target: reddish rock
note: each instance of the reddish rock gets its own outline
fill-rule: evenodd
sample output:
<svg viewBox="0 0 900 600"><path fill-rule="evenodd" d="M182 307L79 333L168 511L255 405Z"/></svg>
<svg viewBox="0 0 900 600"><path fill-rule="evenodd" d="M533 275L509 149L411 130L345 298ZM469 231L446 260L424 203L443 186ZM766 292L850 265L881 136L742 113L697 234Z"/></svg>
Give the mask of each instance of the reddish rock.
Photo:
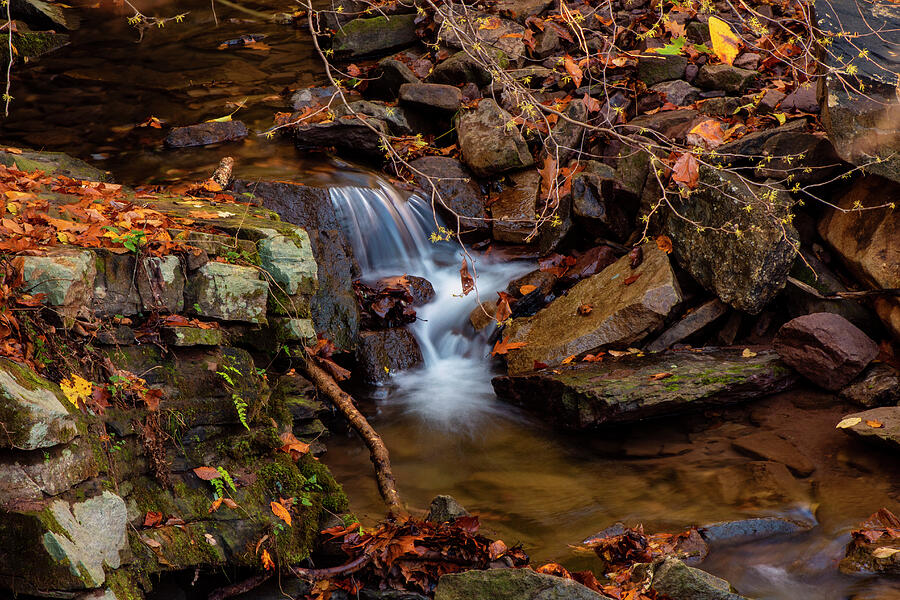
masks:
<svg viewBox="0 0 900 600"><path fill-rule="evenodd" d="M165 141L167 146L176 148L185 147L207 145L228 141L240 140L248 136L248 130L241 121L233 120L224 122L208 122L182 127L176 127L171 130Z"/></svg>
<svg viewBox="0 0 900 600"><path fill-rule="evenodd" d="M878 355L878 347L866 334L841 316L823 312L798 317L785 324L779 331L774 342L775 349L782 356L783 360L812 382L828 390L838 390L854 379Z"/></svg>

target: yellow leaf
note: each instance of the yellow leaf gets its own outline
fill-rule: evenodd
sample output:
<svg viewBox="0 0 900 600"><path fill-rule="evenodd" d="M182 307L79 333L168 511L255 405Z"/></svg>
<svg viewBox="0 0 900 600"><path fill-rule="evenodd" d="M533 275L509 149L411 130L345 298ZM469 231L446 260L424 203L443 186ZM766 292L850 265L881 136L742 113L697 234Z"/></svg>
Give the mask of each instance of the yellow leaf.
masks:
<svg viewBox="0 0 900 600"><path fill-rule="evenodd" d="M747 358L751 358L757 356L757 353L753 352L749 348L745 348L742 353L742 357Z"/></svg>
<svg viewBox="0 0 900 600"><path fill-rule="evenodd" d="M79 402L82 406L92 396L93 388L92 382L88 381L76 374L72 374L71 379L64 379L60 382L60 386L66 399L75 406L79 408Z"/></svg>
<svg viewBox="0 0 900 600"><path fill-rule="evenodd" d="M725 64L732 65L739 52L741 45L741 41L728 24L724 21L716 17L710 17L709 24L710 33L714 54Z"/></svg>
<svg viewBox="0 0 900 600"><path fill-rule="evenodd" d="M290 526L292 525L292 521L291 516L289 512L282 504L278 502L272 501L270 504L273 514L284 521Z"/></svg>
<svg viewBox="0 0 900 600"><path fill-rule="evenodd" d="M862 419L859 417L853 417L849 418L845 418L836 425L836 428L849 428L854 426L862 422Z"/></svg>
<svg viewBox="0 0 900 600"><path fill-rule="evenodd" d="M900 553L900 548L882 547L873 551L872 554L873 557L879 559L889 558L895 554Z"/></svg>

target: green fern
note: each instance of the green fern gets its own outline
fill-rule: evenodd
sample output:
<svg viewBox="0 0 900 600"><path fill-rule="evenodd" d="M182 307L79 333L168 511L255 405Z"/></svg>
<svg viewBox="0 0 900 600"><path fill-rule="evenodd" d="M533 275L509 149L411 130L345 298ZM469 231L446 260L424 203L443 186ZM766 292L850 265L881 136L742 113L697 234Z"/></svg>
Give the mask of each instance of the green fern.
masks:
<svg viewBox="0 0 900 600"><path fill-rule="evenodd" d="M233 401L240 422L249 432L250 428L247 419L247 412L248 404L244 401L242 397L233 392L232 397Z"/></svg>
<svg viewBox="0 0 900 600"><path fill-rule="evenodd" d="M234 492L236 492L236 487L233 480L227 470L223 467L219 466L217 469L221 476L221 480ZM216 479L215 482L220 480Z"/></svg>

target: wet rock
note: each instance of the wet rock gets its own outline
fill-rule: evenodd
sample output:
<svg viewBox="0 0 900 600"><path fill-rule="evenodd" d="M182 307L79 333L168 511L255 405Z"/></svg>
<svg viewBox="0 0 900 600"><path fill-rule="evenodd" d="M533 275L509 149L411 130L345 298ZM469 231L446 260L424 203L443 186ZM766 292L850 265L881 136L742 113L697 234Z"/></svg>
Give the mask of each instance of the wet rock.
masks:
<svg viewBox="0 0 900 600"><path fill-rule="evenodd" d="M321 123L301 124L292 127L291 132L296 145L301 148L323 148L333 147L351 153L373 155L383 158L383 152L379 146L381 139L379 133L386 135L390 134L390 130L386 122L373 118L368 118L364 124L354 116L345 116L330 122ZM376 128L374 132L370 127Z"/></svg>
<svg viewBox="0 0 900 600"><path fill-rule="evenodd" d="M700 89L696 88L680 78L675 80L663 82L654 85L651 89L665 95L665 100L677 106L686 106L691 104L700 98Z"/></svg>
<svg viewBox="0 0 900 600"><path fill-rule="evenodd" d="M433 83L406 83L401 86L399 92L400 103L421 109L430 109L452 113L457 111L460 107L462 102L462 95L460 89L449 85Z"/></svg>
<svg viewBox="0 0 900 600"><path fill-rule="evenodd" d="M435 66L427 81L440 84L459 85L471 82L481 87L490 84L492 80L491 74L476 60L464 51L460 51ZM508 62L505 56L501 51L497 51L497 59L503 63Z"/></svg>
<svg viewBox="0 0 900 600"><path fill-rule="evenodd" d="M635 269L631 269L631 259L626 256L597 274L576 284L567 295L557 299L535 315L526 319L516 319L505 333L512 342L526 343L524 347L510 351L507 356L507 363L510 374L520 373L531 370L535 362L556 365L568 356L596 350L611 345L626 345L642 339L647 333L659 327L672 308L681 301L681 292L666 254L659 250L654 243L643 246L644 261ZM582 316L577 310L584 304L592 306L590 313Z"/></svg>
<svg viewBox="0 0 900 600"><path fill-rule="evenodd" d="M643 55L638 58L638 78L645 83L646 87L652 87L661 82L681 79L684 75L688 62L687 57L679 55L666 55L653 54L649 55Z"/></svg>
<svg viewBox="0 0 900 600"><path fill-rule="evenodd" d="M333 41L333 49L336 55L350 58L354 58L388 51L411 45L418 40L416 33L415 14L396 15L354 19L338 30Z"/></svg>
<svg viewBox="0 0 900 600"><path fill-rule="evenodd" d="M712 65L708 64L701 67L694 82L698 87L709 90L723 90L730 94L741 94L754 84L758 75L756 71L723 64Z"/></svg>
<svg viewBox="0 0 900 600"><path fill-rule="evenodd" d="M222 142L239 140L248 136L248 130L241 121L233 120L224 122L210 122L181 127L174 127L167 136L165 142L167 146L177 148L208 145Z"/></svg>
<svg viewBox="0 0 900 600"><path fill-rule="evenodd" d="M540 14L552 4L552 0L497 0L492 6L500 15L512 19L521 24L530 16L536 16Z"/></svg>
<svg viewBox="0 0 900 600"><path fill-rule="evenodd" d="M790 471L783 464L767 461L752 461L715 470L710 473L710 479L705 485L718 501L730 506L753 506L759 509L766 508L776 508L782 511L786 505L807 506L810 501L808 488L791 475Z"/></svg>
<svg viewBox="0 0 900 600"><path fill-rule="evenodd" d="M54 51L69 43L69 35L50 31L19 31L13 34L12 44L17 55L24 58L35 58ZM0 59L8 61L9 51L9 33L2 33L0 37Z"/></svg>
<svg viewBox="0 0 900 600"><path fill-rule="evenodd" d="M826 138L808 133L792 132L772 135L763 143L762 154L769 157L764 164L757 168L757 176L763 179L768 178L781 180L791 176L793 182L803 185L807 185L825 182L837 177L844 170L842 161L835 152L831 142Z"/></svg>
<svg viewBox="0 0 900 600"><path fill-rule="evenodd" d="M900 520L889 509L883 508L872 515L855 530L851 532L852 540L847 546L845 558L839 564L840 571L844 573L873 573L890 576L900 576L900 552L896 551L900 540L900 536L896 533L900 528ZM894 596L890 593L885 597L889 599Z"/></svg>
<svg viewBox="0 0 900 600"><path fill-rule="evenodd" d="M468 516L469 512L458 503L452 496L446 495L438 495L431 501L430 508L425 520L435 523L443 523L453 521L460 517Z"/></svg>
<svg viewBox="0 0 900 600"><path fill-rule="evenodd" d="M459 144L463 160L476 175L487 177L501 173L530 166L534 161L520 132L515 128L511 129L505 126L513 117L498 106L495 101L486 98L480 101L476 109L463 112L458 118L456 126Z"/></svg>
<svg viewBox="0 0 900 600"><path fill-rule="evenodd" d="M397 99L399 90L402 85L408 83L421 83L420 79L408 65L394 57L389 57L379 60L377 70L372 74L375 78L369 82L366 91L368 95L393 100Z"/></svg>
<svg viewBox="0 0 900 600"><path fill-rule="evenodd" d="M645 347L648 352L658 352L666 349L699 331L719 318L727 312L727 306L718 299L714 299L705 303L686 315L652 342Z"/></svg>
<svg viewBox="0 0 900 600"><path fill-rule="evenodd" d="M796 255L797 233L793 226L783 224L780 219L788 214L791 202L786 192L776 193L771 202L771 210L745 210L747 205L754 202L767 191L724 171L700 167L700 187L685 201L676 201L675 209L682 215L669 214L666 221L666 232L672 240L677 260L701 285L735 308L754 314L759 313L784 286ZM741 230L741 236L710 229L700 230L694 223L700 223L709 228L732 226Z"/></svg>
<svg viewBox="0 0 900 600"><path fill-rule="evenodd" d="M739 438L732 442L733 447L739 451L761 460L768 460L784 464L796 475L802 477L808 476L815 470L815 466L809 458L804 454L791 442L768 431L761 431Z"/></svg>
<svg viewBox="0 0 900 600"><path fill-rule="evenodd" d="M698 120L700 116L696 110L684 108L676 110L659 112L652 115L641 115L620 127L625 133L640 135L648 129L658 132L665 136L674 140L683 140L691 128Z"/></svg>
<svg viewBox="0 0 900 600"><path fill-rule="evenodd" d="M440 577L435 593L435 600L553 600L557 599L576 600L600 600L608 597L595 592L573 580L537 573L529 569L492 569L484 571L475 570L456 574L448 574Z"/></svg>
<svg viewBox="0 0 900 600"><path fill-rule="evenodd" d="M598 363L580 363L521 374L493 378L493 385L498 396L537 413L568 429L585 429L609 423L630 422L646 418L729 404L766 396L790 388L797 380L774 352L760 352L754 357L742 357L740 352L729 350L711 350L703 352L670 352L637 357L632 356Z"/></svg>
<svg viewBox="0 0 900 600"><path fill-rule="evenodd" d="M480 234L490 233L491 225L486 214L479 185L474 181L471 172L459 161L450 157L428 156L411 161L410 166L426 176L414 173L414 177L425 198L431 198L432 189L425 176L430 178L442 198L435 205L452 226L459 217L459 224L465 232L470 230Z"/></svg>
<svg viewBox="0 0 900 600"><path fill-rule="evenodd" d="M600 272L607 267L616 262L617 256L611 247L607 246L597 246L586 251L576 258L575 264L570 267L560 278L563 283L569 285L596 274Z"/></svg>
<svg viewBox="0 0 900 600"><path fill-rule="evenodd" d="M392 134L401 136L413 133L406 111L402 107L390 106L378 102L359 100L345 104L341 103L333 111L336 117L343 117L357 113L376 119L386 124Z"/></svg>
<svg viewBox="0 0 900 600"><path fill-rule="evenodd" d="M878 347L868 336L844 318L831 313L815 313L793 319L781 327L774 341L774 348L787 363L812 382L826 389L837 390L851 382L878 355Z"/></svg>
<svg viewBox="0 0 900 600"><path fill-rule="evenodd" d="M24 256L13 258L13 263L22 275L24 292L32 295L44 294L44 304L53 307L65 320L81 316L89 316L91 305L91 297L96 275L96 267L94 255L88 251L62 249L42 256Z"/></svg>
<svg viewBox="0 0 900 600"><path fill-rule="evenodd" d="M853 381L845 387L840 390L840 396L846 400L868 408L884 406L900 405L900 373L892 367L884 363L877 363L872 365Z"/></svg>
<svg viewBox="0 0 900 600"><path fill-rule="evenodd" d="M482 331L490 325L496 322L494 318L497 308L497 303L491 300L482 302L471 311L469 317L469 322L475 331Z"/></svg>
<svg viewBox="0 0 900 600"><path fill-rule="evenodd" d="M507 58L509 62L517 62L525 53L525 45L523 39L525 28L515 22L485 13L469 10L464 16L457 14L457 19L463 19L463 22L469 22L490 23L491 27L481 27L475 28L473 37L486 47L501 51ZM467 40L461 40L448 19L443 22L438 33L438 40L454 48L461 49L471 43ZM466 26L461 28L468 33Z"/></svg>
<svg viewBox="0 0 900 600"><path fill-rule="evenodd" d="M658 594L677 600L748 600L736 593L728 582L704 571L687 565L676 558L668 557L647 566L643 571L649 580L649 587Z"/></svg>
<svg viewBox="0 0 900 600"><path fill-rule="evenodd" d="M145 310L153 312L172 313L179 313L184 307L184 295L185 279L182 266L178 257L170 255L161 257L149 257L142 260L143 271L137 276L137 287Z"/></svg>
<svg viewBox="0 0 900 600"><path fill-rule="evenodd" d="M432 301L436 294L433 285L426 279L422 277L406 275L405 278L408 283L407 288L413 299L413 306L422 306Z"/></svg>
<svg viewBox="0 0 900 600"><path fill-rule="evenodd" d="M900 211L887 208L863 211L853 211L853 206L871 207L900 198L900 185L877 176L867 176L857 180L849 191L836 202L838 208L828 210L818 226L818 233L839 254L842 261L860 281L872 287L885 289L900 288L900 244L896 244L896 235L900 228ZM900 300L888 297L877 297L872 300L872 304L881 319L893 333L895 337L900 338Z"/></svg>
<svg viewBox="0 0 900 600"><path fill-rule="evenodd" d="M331 99L337 94L337 89L333 86L304 88L297 91L290 97L290 104L294 111L301 111L307 107L316 108L327 105ZM344 91L344 96L349 103L360 99L359 95L352 91L348 92Z"/></svg>
<svg viewBox="0 0 900 600"><path fill-rule="evenodd" d="M856 424L841 428L849 435L896 450L900 449L900 406L889 406L876 408L861 412L847 415L842 419L842 423L850 419L860 419Z"/></svg>
<svg viewBox="0 0 900 600"><path fill-rule="evenodd" d="M710 524L699 529L701 535L708 543L719 545L741 544L769 538L794 535L808 531L813 528L814 524L801 522L775 517L763 517L734 521L730 521Z"/></svg>
<svg viewBox="0 0 900 600"><path fill-rule="evenodd" d="M199 316L231 321L241 321L253 323L265 323L267 297L269 292L268 282L260 279L258 270L251 267L215 262L209 262L191 275L185 289L186 305L191 313Z"/></svg>
<svg viewBox="0 0 900 600"><path fill-rule="evenodd" d="M572 211L575 219L592 235L620 242L624 242L631 234L633 227L633 207L627 207L621 198L617 198L615 192L617 181L615 172L611 167L597 163L597 168L579 173L573 177L572 188Z"/></svg>
<svg viewBox="0 0 900 600"><path fill-rule="evenodd" d="M415 338L410 331L404 328L394 328L378 331L362 331L359 335L359 344L355 354L357 366L354 372L367 382L378 383L388 381L393 374L418 366L423 363L423 357L419 346Z"/></svg>
<svg viewBox="0 0 900 600"><path fill-rule="evenodd" d="M545 155L553 158L561 166L568 164L573 157L580 157L582 152L581 144L585 129L582 125L576 124L587 122L589 113L581 99L571 100L564 112L565 116L576 123L563 119L559 119L552 129L553 137L548 139L546 146Z"/></svg>
<svg viewBox="0 0 900 600"><path fill-rule="evenodd" d="M537 223L537 206L541 177L536 170L518 171L510 175L511 184L503 189L496 201L490 207L493 222L492 226L494 240L515 243L523 243L532 241Z"/></svg>
<svg viewBox="0 0 900 600"><path fill-rule="evenodd" d="M0 149L0 165L13 166L23 171L31 171L40 170L49 175L63 175L76 179L107 182L111 180L109 173L99 169L81 160L60 152L36 151L21 149L14 153L6 149Z"/></svg>
<svg viewBox="0 0 900 600"><path fill-rule="evenodd" d="M304 229L296 229L290 236L274 231L266 231L269 235L257 243L260 265L271 277L273 282L278 285L282 292L292 296L298 294L314 294L318 287L316 262L312 251L310 238Z"/></svg>
<svg viewBox="0 0 900 600"><path fill-rule="evenodd" d="M780 103L780 108L785 111L792 111L812 113L818 113L820 109L814 86L807 84L802 84L787 95Z"/></svg>

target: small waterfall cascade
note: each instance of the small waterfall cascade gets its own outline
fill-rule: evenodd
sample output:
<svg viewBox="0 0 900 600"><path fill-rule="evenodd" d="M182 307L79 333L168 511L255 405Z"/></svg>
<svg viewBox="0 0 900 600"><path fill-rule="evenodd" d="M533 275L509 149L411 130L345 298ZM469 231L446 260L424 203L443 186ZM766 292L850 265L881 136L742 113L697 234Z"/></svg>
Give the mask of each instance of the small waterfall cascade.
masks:
<svg viewBox="0 0 900 600"><path fill-rule="evenodd" d="M417 309L418 321L410 326L422 350L425 362L424 368L398 374L384 401L403 404L403 408L438 426L471 419L478 414L493 411L494 396L490 383L491 374L488 348L483 337L475 335L468 321L468 316L477 305L475 292L462 297L459 271L463 252L456 241L430 241L430 236L444 223L433 213L430 203L416 195L406 197L385 181L377 179L375 187L331 187L331 198L365 279L408 274L427 278L437 292L433 301ZM529 266L515 262L492 262L485 257L475 256L479 294L482 300L493 299L497 290L505 289L508 282L528 270Z"/></svg>

